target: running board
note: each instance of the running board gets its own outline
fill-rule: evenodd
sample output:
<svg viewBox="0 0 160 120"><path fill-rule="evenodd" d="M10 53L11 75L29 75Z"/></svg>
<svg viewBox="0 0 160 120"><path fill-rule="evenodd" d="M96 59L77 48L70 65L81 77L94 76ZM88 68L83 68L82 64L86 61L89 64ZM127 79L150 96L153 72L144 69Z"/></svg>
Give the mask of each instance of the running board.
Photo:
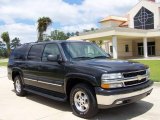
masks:
<svg viewBox="0 0 160 120"><path fill-rule="evenodd" d="M66 97L62 98L53 96L54 95L50 95L40 92L38 92L38 91L27 88L24 88L25 91L33 93L44 97L58 101L64 102L68 99Z"/></svg>

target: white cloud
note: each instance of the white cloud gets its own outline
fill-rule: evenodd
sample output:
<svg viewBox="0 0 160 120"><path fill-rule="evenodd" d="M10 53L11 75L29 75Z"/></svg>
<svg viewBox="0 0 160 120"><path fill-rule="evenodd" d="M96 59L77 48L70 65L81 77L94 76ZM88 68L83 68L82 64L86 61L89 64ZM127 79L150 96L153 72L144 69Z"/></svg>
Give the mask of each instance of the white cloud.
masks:
<svg viewBox="0 0 160 120"><path fill-rule="evenodd" d="M22 43L32 42L36 40L37 35L36 30L36 26L34 25L30 25L19 23L13 23L15 24L4 25L0 26L0 33L7 31L9 32L10 36L10 38L11 40L16 37L20 38L21 41L22 39ZM1 38L0 40L2 40Z"/></svg>
<svg viewBox="0 0 160 120"><path fill-rule="evenodd" d="M48 16L52 18L54 22L60 22L60 24L65 25L78 24L84 22L82 23L87 23L95 21L96 19L100 17L104 17L110 14L121 14L121 10L122 12L124 7L124 9L129 6L133 6L139 0L121 0L121 2L118 0L84 0L84 2L80 5L71 5L62 1L63 0L16 0L12 1L10 0L4 1L6 0L0 0L2 2L0 6L1 10L0 9L1 19L6 17L14 20L18 18L25 19L37 20L39 17L44 16ZM120 8L122 9L117 9Z"/></svg>
<svg viewBox="0 0 160 120"><path fill-rule="evenodd" d="M72 32L75 31L73 32L77 31L81 32L85 29L89 30L89 29L93 28L97 28L97 25L95 24L80 24L78 25L72 25L68 26L64 26L60 29L63 30L65 32Z"/></svg>
<svg viewBox="0 0 160 120"><path fill-rule="evenodd" d="M79 5L73 4L72 5L64 2L63 0L13 0L0 0L0 21L4 21L6 25L1 25L0 28L0 34L4 31L9 31L11 37L20 37L23 41L21 42L25 43L23 42L35 41L37 36L36 29L36 25L30 25L26 23L16 23L16 19L31 20L36 22L36 21L39 17L46 16L50 17L53 21L54 22L58 22L61 26L62 27L58 29L64 30L66 32L78 31L82 31L84 29L89 29L92 27L97 27L97 24L98 20L109 15L125 15L125 13L128 10L138 2L138 0L88 0L84 0L82 4Z"/></svg>

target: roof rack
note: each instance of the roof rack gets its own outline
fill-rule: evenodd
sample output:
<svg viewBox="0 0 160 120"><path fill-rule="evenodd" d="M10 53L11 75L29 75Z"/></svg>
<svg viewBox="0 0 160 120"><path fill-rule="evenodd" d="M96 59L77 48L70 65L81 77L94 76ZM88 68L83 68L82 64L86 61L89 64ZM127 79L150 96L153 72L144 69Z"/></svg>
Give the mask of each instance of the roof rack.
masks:
<svg viewBox="0 0 160 120"><path fill-rule="evenodd" d="M29 43L25 43L21 45L26 45L34 43L39 43L37 42L31 42Z"/></svg>

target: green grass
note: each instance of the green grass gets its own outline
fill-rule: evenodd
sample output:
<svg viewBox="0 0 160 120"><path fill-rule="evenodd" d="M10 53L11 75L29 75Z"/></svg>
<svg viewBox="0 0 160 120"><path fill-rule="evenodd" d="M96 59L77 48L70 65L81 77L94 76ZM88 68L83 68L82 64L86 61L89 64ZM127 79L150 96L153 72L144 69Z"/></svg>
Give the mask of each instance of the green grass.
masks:
<svg viewBox="0 0 160 120"><path fill-rule="evenodd" d="M137 61L136 59L136 61L144 64L149 66L150 67L151 75L151 79L156 82L160 82L160 60L139 60Z"/></svg>
<svg viewBox="0 0 160 120"><path fill-rule="evenodd" d="M8 62L0 62L0 66L7 66Z"/></svg>
<svg viewBox="0 0 160 120"><path fill-rule="evenodd" d="M8 58L2 58L4 59L0 58L0 63L4 62L8 62Z"/></svg>
<svg viewBox="0 0 160 120"><path fill-rule="evenodd" d="M8 62L8 58L2 58L4 59L0 58L0 66L7 66Z"/></svg>

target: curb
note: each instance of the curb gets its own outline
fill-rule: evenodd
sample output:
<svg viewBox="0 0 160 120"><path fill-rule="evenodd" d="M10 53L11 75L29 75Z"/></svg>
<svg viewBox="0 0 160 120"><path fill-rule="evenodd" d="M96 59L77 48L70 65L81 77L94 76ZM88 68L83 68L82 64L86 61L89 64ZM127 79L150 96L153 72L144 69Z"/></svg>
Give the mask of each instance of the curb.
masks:
<svg viewBox="0 0 160 120"><path fill-rule="evenodd" d="M156 86L159 86L160 88L160 82L154 82L155 87Z"/></svg>
<svg viewBox="0 0 160 120"><path fill-rule="evenodd" d="M154 84L160 84L160 82L154 82Z"/></svg>

